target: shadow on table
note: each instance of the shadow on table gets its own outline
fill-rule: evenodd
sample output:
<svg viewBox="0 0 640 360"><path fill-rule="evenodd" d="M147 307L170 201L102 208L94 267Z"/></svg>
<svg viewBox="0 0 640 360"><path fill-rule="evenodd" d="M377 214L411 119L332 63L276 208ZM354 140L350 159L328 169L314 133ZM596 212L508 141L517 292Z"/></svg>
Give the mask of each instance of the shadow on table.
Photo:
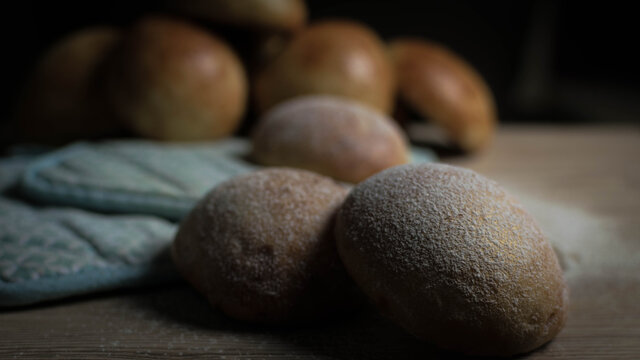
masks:
<svg viewBox="0 0 640 360"><path fill-rule="evenodd" d="M140 297L135 305L153 313L154 317L183 326L188 329L210 333L221 332L247 338L249 342L257 339L273 339L274 343L281 344L290 356L294 355L328 357L342 359L459 359L460 355L445 352L421 342L378 315L372 310L368 309L347 318L329 319L313 325L298 325L285 327L249 324L229 318L217 310L211 308L205 299L188 286L181 286L175 288L165 289L151 296ZM265 356L263 349L258 355Z"/></svg>

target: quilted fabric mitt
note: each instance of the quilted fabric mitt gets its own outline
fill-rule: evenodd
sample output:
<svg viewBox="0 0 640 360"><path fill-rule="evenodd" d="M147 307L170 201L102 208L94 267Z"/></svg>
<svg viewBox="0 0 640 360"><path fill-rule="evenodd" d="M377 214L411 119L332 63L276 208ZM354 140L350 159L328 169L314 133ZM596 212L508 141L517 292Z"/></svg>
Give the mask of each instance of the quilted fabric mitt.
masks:
<svg viewBox="0 0 640 360"><path fill-rule="evenodd" d="M28 161L24 159L0 160L0 306L16 306L92 292L176 280L177 276L168 253L168 247L173 237L176 226L166 220L149 216L113 216L94 214L81 210L65 208L38 208L7 196Z"/></svg>

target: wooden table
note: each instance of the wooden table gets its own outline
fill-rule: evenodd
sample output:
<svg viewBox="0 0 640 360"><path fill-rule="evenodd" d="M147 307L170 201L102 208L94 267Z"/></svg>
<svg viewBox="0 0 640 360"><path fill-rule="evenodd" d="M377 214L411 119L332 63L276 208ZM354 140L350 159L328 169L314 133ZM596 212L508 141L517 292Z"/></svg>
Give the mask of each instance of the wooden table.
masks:
<svg viewBox="0 0 640 360"><path fill-rule="evenodd" d="M0 312L0 359L49 357L66 359L121 358L333 358L445 358L449 356L415 340L373 313L366 311L349 319L294 329L247 326L228 319L209 307L205 301L183 283L157 288L137 289L79 298ZM588 211L595 216L613 220L631 255L640 253L640 128L631 126L595 127L508 126L501 129L492 148L480 155L466 158L447 158L443 161L471 168L502 183L516 184L521 191ZM593 358L640 359L640 269L627 265L616 272L596 271L570 278L571 302L568 324L558 337L548 345L526 356L533 359L562 358L588 359Z"/></svg>

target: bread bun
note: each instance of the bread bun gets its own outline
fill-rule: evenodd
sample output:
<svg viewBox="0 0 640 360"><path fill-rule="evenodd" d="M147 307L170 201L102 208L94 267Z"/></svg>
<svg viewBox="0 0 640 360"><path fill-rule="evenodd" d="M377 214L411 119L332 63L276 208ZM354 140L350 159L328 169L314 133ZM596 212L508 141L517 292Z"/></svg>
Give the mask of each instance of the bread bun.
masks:
<svg viewBox="0 0 640 360"><path fill-rule="evenodd" d="M251 157L258 163L271 166L286 166L308 169L344 181L356 183L386 168L408 162L408 145L402 132L394 121L381 113L352 101L338 97L313 95L293 99L278 105L261 118L252 135L253 148Z"/></svg>
<svg viewBox="0 0 640 360"><path fill-rule="evenodd" d="M306 23L307 13L305 2L300 0L182 0L169 2L170 7L184 14L227 25L263 30L291 32L299 29Z"/></svg>
<svg viewBox="0 0 640 360"><path fill-rule="evenodd" d="M409 105L435 124L443 128L452 142L463 150L474 151L485 147L491 141L497 121L493 97L489 88L480 75L465 61L449 50L437 44L423 40L409 39L398 39L390 43L390 50L394 64L401 98Z"/></svg>
<svg viewBox="0 0 640 360"><path fill-rule="evenodd" d="M317 94L327 94L346 97L366 104L384 113L389 113L392 107L395 85L392 68L381 42L375 33L366 27L357 23L346 21L326 21L313 24L299 32L279 55L257 75L255 82L255 95L258 111L263 112L280 102L300 95Z"/></svg>
<svg viewBox="0 0 640 360"><path fill-rule="evenodd" d="M109 116L101 93L100 72L105 57L116 45L120 37L120 31L110 27L96 27L81 30L66 37L54 44L39 61L26 85L19 102L16 114L20 140L57 144L84 138L93 138L109 135L117 131L121 127L113 116Z"/></svg>
<svg viewBox="0 0 640 360"><path fill-rule="evenodd" d="M307 171L278 168L262 170L235 178L217 186L199 202L181 225L172 247L173 259L182 275L214 305L231 317L242 320L271 323L313 319L353 306L355 287L342 267L337 254L332 230L335 212L346 195L347 190L330 179Z"/></svg>
<svg viewBox="0 0 640 360"><path fill-rule="evenodd" d="M506 193L495 183L469 170L440 164L401 165L382 172L355 186L340 209L336 223L336 236L339 253L348 271L357 283L384 314L418 337L439 346L468 354L485 355L513 355L533 350L552 339L563 327L567 315L568 293L556 255L534 220L517 201Z"/></svg>
<svg viewBox="0 0 640 360"><path fill-rule="evenodd" d="M154 139L182 141L214 139L230 135L238 126L245 108L247 88L244 70L238 58L224 42L200 29L185 22L157 16L142 19L132 27L113 58L109 81L109 94L115 109L129 127L140 135Z"/></svg>

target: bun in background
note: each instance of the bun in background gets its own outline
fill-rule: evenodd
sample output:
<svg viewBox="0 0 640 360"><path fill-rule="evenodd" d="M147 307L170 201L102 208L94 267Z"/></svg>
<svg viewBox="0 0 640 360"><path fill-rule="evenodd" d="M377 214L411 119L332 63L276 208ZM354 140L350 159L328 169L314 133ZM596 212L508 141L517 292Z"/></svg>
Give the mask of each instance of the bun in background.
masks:
<svg viewBox="0 0 640 360"><path fill-rule="evenodd" d="M390 50L394 65L401 99L430 121L444 129L453 144L467 151L475 151L487 146L492 139L497 121L493 97L489 88L483 79L470 65L457 55L438 44L424 40L410 39L397 39L390 43Z"/></svg>
<svg viewBox="0 0 640 360"><path fill-rule="evenodd" d="M324 21L313 24L296 34L289 44L257 76L254 83L254 93L258 112L262 113L280 102L300 95L323 94L345 97L365 104L384 113L389 113L393 104L395 85L393 71L382 42L372 30L356 22L355 21Z"/></svg>
<svg viewBox="0 0 640 360"><path fill-rule="evenodd" d="M110 135L122 128L109 111L103 95L102 72L105 58L120 40L121 33L118 29L110 27L95 27L81 30L67 36L56 43L43 55L30 77L25 87L16 110L16 116L19 140L52 144L60 144L80 139L89 139Z"/></svg>
<svg viewBox="0 0 640 360"><path fill-rule="evenodd" d="M108 88L110 99L117 113L131 130L142 136L159 140L182 141L215 139L231 135L239 125L245 109L247 94L247 80L242 64L232 50L220 39L191 24L166 17L152 16L140 20L126 33L122 43L113 56L110 70Z"/></svg>

